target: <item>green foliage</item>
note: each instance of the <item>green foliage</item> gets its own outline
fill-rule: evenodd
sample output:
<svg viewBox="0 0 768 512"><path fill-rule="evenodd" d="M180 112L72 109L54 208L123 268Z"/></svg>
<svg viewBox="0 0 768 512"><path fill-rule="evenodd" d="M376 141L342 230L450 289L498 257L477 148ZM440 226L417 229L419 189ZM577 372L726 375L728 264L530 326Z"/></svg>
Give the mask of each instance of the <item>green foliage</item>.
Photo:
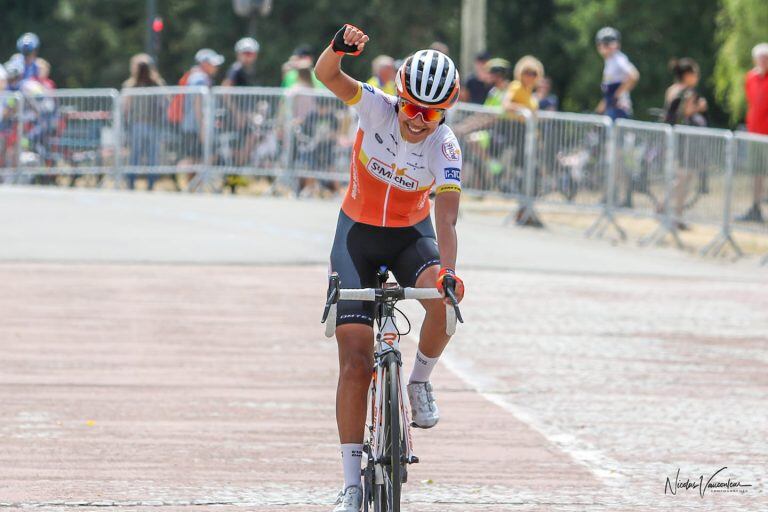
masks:
<svg viewBox="0 0 768 512"><path fill-rule="evenodd" d="M636 118L648 118L647 108L662 106L665 87L673 80L666 67L671 58L688 56L697 60L702 68L702 92L710 101L715 125L728 121L719 106L727 107L735 120L743 110L741 77L750 64L749 49L757 42L768 23L768 0L701 0L681 1L659 0L488 0L488 49L494 54L514 62L524 54L533 54L543 62L565 109L590 112L600 99L601 60L594 47L594 32L606 24L622 30L624 50L642 73L640 82L633 94ZM371 41L362 57L345 59L345 69L362 80L370 75L370 61L381 52L399 58L438 39L447 43L455 57L459 55L461 0L275 0L271 15L251 21L235 16L231 0L157 0L158 9L165 22L158 62L167 83L175 83L192 64L195 51L208 46L224 54L231 64L234 42L252 31L263 47L255 71L261 85L279 85L281 65L298 45L306 42L320 52L340 25L350 21L370 33ZM41 55L52 62L52 77L60 87L118 86L127 78L129 56L143 50L146 30L145 0L0 0L4 31L0 31L0 56L5 61L14 51L16 38L24 31L35 31L42 39Z"/></svg>
<svg viewBox="0 0 768 512"><path fill-rule="evenodd" d="M636 118L649 119L648 109L663 106L665 89L673 81L667 65L674 58L690 57L698 62L702 70L701 92L712 101L712 72L714 65L715 42L713 36L718 5L717 0L699 0L687 2L678 2L667 0L596 0L557 0L557 22L561 29L565 65L560 71L567 76L562 89L564 96L563 107L570 110L592 110L600 98L599 87L603 64L594 47L594 35L602 26L611 25L622 32L622 49L639 70L641 77L637 87L632 93ZM715 107L711 113L716 122L722 120L722 113Z"/></svg>
<svg viewBox="0 0 768 512"><path fill-rule="evenodd" d="M744 95L744 74L752 67L751 50L758 43L768 41L766 30L768 26L768 3L763 0L722 0L722 9L717 19L717 40L720 44L715 69L715 81L717 98L731 114L731 121L736 122L743 117L746 106Z"/></svg>

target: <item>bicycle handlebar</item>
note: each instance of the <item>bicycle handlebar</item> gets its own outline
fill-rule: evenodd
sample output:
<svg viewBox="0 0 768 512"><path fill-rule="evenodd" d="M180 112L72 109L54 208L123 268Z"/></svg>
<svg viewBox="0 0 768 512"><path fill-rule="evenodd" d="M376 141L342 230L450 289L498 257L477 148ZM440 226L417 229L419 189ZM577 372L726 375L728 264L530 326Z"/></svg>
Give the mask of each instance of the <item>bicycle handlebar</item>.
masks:
<svg viewBox="0 0 768 512"><path fill-rule="evenodd" d="M384 289L366 288L361 289L339 289L339 300L375 301L377 297L377 291L381 294ZM443 297L438 290L433 288L416 288L408 287L398 289L402 291L402 299L407 300L413 299L418 300L439 299Z"/></svg>
<svg viewBox="0 0 768 512"><path fill-rule="evenodd" d="M329 288L326 302L321 322L326 324L325 335L330 338L334 335L336 326L337 304L339 300L375 301L384 299L407 300L419 300L442 299L443 296L437 288L414 288L410 287L347 289L341 289L338 275L334 273L329 277ZM446 304L446 333L450 336L455 333L457 320L463 324L463 319L452 287L446 285L445 290L451 304Z"/></svg>

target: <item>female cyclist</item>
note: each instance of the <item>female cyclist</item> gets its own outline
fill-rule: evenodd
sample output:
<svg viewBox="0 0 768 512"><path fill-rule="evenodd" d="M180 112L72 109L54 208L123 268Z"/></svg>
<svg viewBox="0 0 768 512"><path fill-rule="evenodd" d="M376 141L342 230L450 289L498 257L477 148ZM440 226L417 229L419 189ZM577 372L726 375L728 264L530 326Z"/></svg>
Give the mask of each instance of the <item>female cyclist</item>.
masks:
<svg viewBox="0 0 768 512"><path fill-rule="evenodd" d="M455 228L461 191L461 154L455 134L444 124L446 111L459 97L459 77L456 67L449 57L437 50L420 50L406 59L396 74L397 96L388 95L368 84L359 82L343 72L340 65L343 55L359 55L369 38L360 29L348 24L339 30L316 63L315 74L336 96L358 112L359 124L352 154L350 183L342 205L331 255L331 270L337 272L343 288L375 287L378 266L389 267L402 287L441 287L447 274L455 278L457 299L463 298L463 283L455 275L457 244ZM340 373L337 391L336 410L344 473L344 485L333 512L358 512L362 504L361 463L368 391L373 367L373 303L343 301L338 305L336 337L338 345ZM415 364L407 387L416 426L427 428L434 426L439 418L429 376L450 338L445 334L445 307L439 299L421 302L426 311ZM430 217L430 191L435 188L435 234Z"/></svg>

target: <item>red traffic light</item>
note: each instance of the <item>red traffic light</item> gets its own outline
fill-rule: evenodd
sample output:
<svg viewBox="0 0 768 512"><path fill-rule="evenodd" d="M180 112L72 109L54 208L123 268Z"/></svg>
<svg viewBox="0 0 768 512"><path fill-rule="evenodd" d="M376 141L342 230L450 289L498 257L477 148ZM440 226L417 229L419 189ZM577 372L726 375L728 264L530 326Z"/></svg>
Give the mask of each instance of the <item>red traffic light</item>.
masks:
<svg viewBox="0 0 768 512"><path fill-rule="evenodd" d="M164 25L163 21L161 17L155 17L152 23L152 30L157 33L161 32L163 30L164 26Z"/></svg>

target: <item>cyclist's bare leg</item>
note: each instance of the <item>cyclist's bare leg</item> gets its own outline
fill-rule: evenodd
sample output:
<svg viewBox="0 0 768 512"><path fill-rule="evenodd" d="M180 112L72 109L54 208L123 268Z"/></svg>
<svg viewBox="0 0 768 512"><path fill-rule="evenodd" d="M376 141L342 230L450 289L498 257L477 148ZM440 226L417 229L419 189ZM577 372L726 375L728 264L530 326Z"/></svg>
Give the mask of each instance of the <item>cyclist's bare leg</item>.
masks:
<svg viewBox="0 0 768 512"><path fill-rule="evenodd" d="M440 356L450 340L450 336L446 335L446 331L445 303L441 299L427 300L420 301L426 312L425 318L420 331L419 349L421 353L430 358L436 358ZM439 268L436 264L424 270L417 279L415 287L419 288L434 288L438 278Z"/></svg>
<svg viewBox="0 0 768 512"><path fill-rule="evenodd" d="M361 324L344 324L336 328L339 357L339 377L336 400L336 414L340 440L342 444L363 442L367 407L367 396L372 375L373 363L373 327Z"/></svg>

